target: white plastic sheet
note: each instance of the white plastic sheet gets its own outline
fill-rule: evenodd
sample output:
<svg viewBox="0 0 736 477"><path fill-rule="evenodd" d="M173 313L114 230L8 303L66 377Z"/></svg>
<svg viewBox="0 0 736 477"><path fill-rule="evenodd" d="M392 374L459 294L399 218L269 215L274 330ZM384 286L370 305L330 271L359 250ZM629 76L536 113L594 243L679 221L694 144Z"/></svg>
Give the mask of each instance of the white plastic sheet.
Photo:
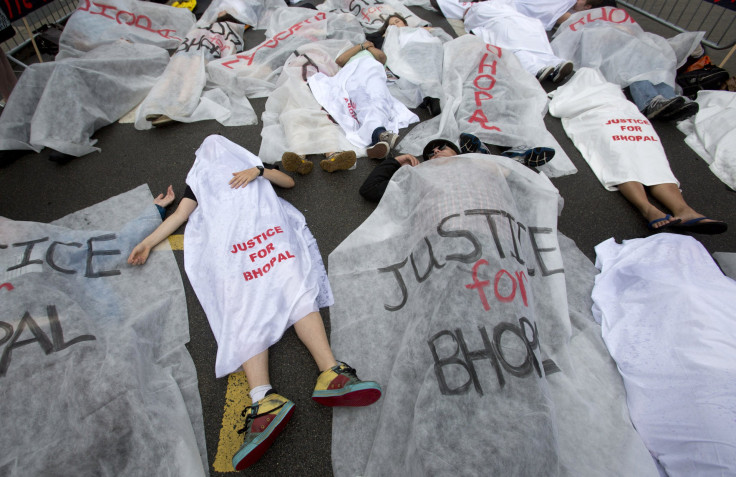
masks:
<svg viewBox="0 0 736 477"><path fill-rule="evenodd" d="M703 36L704 32L691 32L678 35L672 43L657 35L644 31L635 21L625 9L604 7L575 13L560 26L553 36L552 49L557 56L572 61L576 68L587 67L598 69L608 81L623 87L637 81L646 80L654 84L665 83L675 88L675 71L679 63L696 48Z"/></svg>
<svg viewBox="0 0 736 477"><path fill-rule="evenodd" d="M563 149L545 127L543 118L547 110L547 96L536 79L528 74L510 52L485 44L477 36L465 35L445 44L443 75L443 108L441 116L419 123L400 143L400 151L418 155L429 140L440 137L456 141L460 133L466 132L474 134L486 143L510 147L523 145L532 146L547 146L556 150L554 160L539 168L551 177L555 177L575 173L576 169Z"/></svg>
<svg viewBox="0 0 736 477"><path fill-rule="evenodd" d="M424 26L429 26L428 22L419 17L415 14L401 2L396 0L363 0L359 1L351 0L326 0L317 6L319 10L324 11L346 13L354 15L360 22L362 26L367 33L371 33L379 30L383 25L386 19L392 14L398 13L403 16L411 27Z"/></svg>
<svg viewBox="0 0 736 477"><path fill-rule="evenodd" d="M205 27L216 22L221 13L227 13L240 22L253 28L261 29L265 28L263 23L268 21L267 17L271 10L284 6L283 0L214 0L209 5L197 22L197 26L201 27Z"/></svg>
<svg viewBox="0 0 736 477"><path fill-rule="evenodd" d="M276 82L285 62L296 49L308 43L326 39L345 39L355 44L365 40L365 36L359 22L351 14L334 14L296 7L285 7L275 10L271 15L266 33L267 39L257 46L249 50L230 57L212 61L208 64L206 69L211 82L220 88L230 96L265 97L275 89Z"/></svg>
<svg viewBox="0 0 736 477"><path fill-rule="evenodd" d="M736 124L736 93L725 91L699 91L697 98L699 110L695 116L683 121L679 122L677 127L686 135L685 142L704 160L708 163L712 172L722 181L736 191L736 158L733 153L736 149L736 136L733 125Z"/></svg>
<svg viewBox="0 0 736 477"><path fill-rule="evenodd" d="M598 70L583 67L564 85L556 90L550 105L550 114L561 118L566 133L574 143L601 183L607 190L616 191L619 184L634 181L650 186L665 183L679 184L671 170L664 149L652 124L638 109L635 104L627 100L619 86L606 81Z"/></svg>
<svg viewBox="0 0 736 477"><path fill-rule="evenodd" d="M507 158L475 155L438 159L396 172L375 212L328 257L336 301L331 310L333 350L364 374L382 384L385 394L376 405L359 409L335 409L333 421L333 467L336 475L530 475L609 476L612 468L622 475L657 475L651 458L631 426L626 413L622 383L590 317L590 294L594 269L580 252L563 254L555 231L560 197L548 179ZM562 243L569 252L575 248L569 240Z"/></svg>
<svg viewBox="0 0 736 477"><path fill-rule="evenodd" d="M670 477L736 475L736 326L736 282L722 274L704 247L695 238L671 234L658 234L644 239L627 240L621 245L610 239L596 246L596 266L601 269L593 289L594 315L601 321L603 338L623 377L631 419L645 443Z"/></svg>
<svg viewBox="0 0 736 477"><path fill-rule="evenodd" d="M0 435L0 475L11 477L50 475L90 476L115 475L207 476L208 469L200 400L195 367L184 345L190 340L185 298L177 262L167 245L153 251L145 267L134 268L125 263L131 248L161 223L147 186L143 186L50 224L14 221L0 218L0 394L0 412L3 416L3 431Z"/></svg>
<svg viewBox="0 0 736 477"><path fill-rule="evenodd" d="M551 30L555 27L557 20L575 6L577 0L514 0L514 5L519 12L530 17L535 18L541 21L547 31Z"/></svg>

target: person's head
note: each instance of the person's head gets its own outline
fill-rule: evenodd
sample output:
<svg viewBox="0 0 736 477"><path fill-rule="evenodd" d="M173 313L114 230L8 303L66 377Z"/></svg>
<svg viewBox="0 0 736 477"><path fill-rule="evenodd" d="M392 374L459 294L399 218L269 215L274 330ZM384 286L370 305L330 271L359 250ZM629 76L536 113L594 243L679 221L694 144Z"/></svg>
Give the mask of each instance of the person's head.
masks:
<svg viewBox="0 0 736 477"><path fill-rule="evenodd" d="M439 157L451 157L460 154L459 148L451 141L444 139L435 139L426 144L423 150L423 157L425 161Z"/></svg>
<svg viewBox="0 0 736 477"><path fill-rule="evenodd" d="M577 0L575 5L573 8L574 11L582 11L590 9L605 7L610 7L617 8L616 0Z"/></svg>
<svg viewBox="0 0 736 477"><path fill-rule="evenodd" d="M408 23L404 17L397 13L395 13L388 16L384 22L384 23L379 31L380 35L384 35L389 26L393 25L399 27L403 27L408 26Z"/></svg>

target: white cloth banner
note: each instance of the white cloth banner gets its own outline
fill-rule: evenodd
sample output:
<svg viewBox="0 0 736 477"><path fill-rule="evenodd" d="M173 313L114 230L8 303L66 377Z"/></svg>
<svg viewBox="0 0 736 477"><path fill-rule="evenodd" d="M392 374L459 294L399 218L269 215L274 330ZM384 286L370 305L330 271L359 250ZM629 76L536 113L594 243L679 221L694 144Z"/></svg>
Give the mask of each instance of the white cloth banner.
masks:
<svg viewBox="0 0 736 477"><path fill-rule="evenodd" d="M596 265L601 271L593 288L594 314L601 323L603 338L623 378L632 421L650 451L670 477L736 475L736 315L736 281L724 276L703 246L695 238L671 234L658 234L644 239L627 240L621 245L610 239L596 246Z"/></svg>
<svg viewBox="0 0 736 477"><path fill-rule="evenodd" d="M410 27L427 26L430 24L415 14L401 2L396 0L361 0L361 2L356 2L352 0L326 0L317 6L319 10L323 11L347 13L354 15L360 22L364 30L368 33L376 32L382 27L385 21L388 16L397 13L404 17Z"/></svg>
<svg viewBox="0 0 736 477"><path fill-rule="evenodd" d="M221 14L225 13L230 15L238 21L255 29L262 29L267 26L268 18L271 11L284 6L282 0L214 0L209 5L197 22L197 26L202 27L206 27L218 21Z"/></svg>
<svg viewBox="0 0 736 477"><path fill-rule="evenodd" d="M336 74L339 69L334 60L341 51L353 45L346 40L324 40L300 46L297 50L287 61L277 82L277 88L269 95L262 118L263 126L261 133L262 138L259 156L263 162L274 163L281 160L282 154L287 151L303 154L322 154L328 152L354 150L359 158L365 156L365 150L350 143L342 130L315 99L307 84L307 79L319 71L329 76Z"/></svg>
<svg viewBox="0 0 736 477"><path fill-rule="evenodd" d="M185 267L188 277L205 312L218 345L215 373L218 378L238 370L244 362L278 342L286 329L318 308L332 305L331 292L315 241L307 227L303 215L295 208L277 196L270 182L262 176L244 188L233 189L228 185L233 173L262 164L255 155L221 136L213 135L206 138L196 153L196 159L187 177L187 183L195 194L198 205L192 214L185 230Z"/></svg>
<svg viewBox="0 0 736 477"><path fill-rule="evenodd" d="M650 121L640 113L635 104L627 100L619 86L606 81L598 70L583 67L564 85L556 90L550 105L550 112L553 116L560 117L566 133L574 143L601 183L607 190L616 191L618 184L634 181L650 186L665 183L679 184L671 170L664 149L656 132Z"/></svg>
<svg viewBox="0 0 736 477"><path fill-rule="evenodd" d="M549 176L554 177L576 173L576 169L563 149L545 126L543 118L547 111L547 96L537 80L524 71L515 57L506 51L484 43L474 35L464 35L445 44L443 76L443 109L441 115L416 126L400 143L400 151L418 155L428 141L439 137L457 141L459 134L465 132L474 134L486 143L509 147L525 145L532 147L545 146L555 149L556 155L552 161L539 168Z"/></svg>
<svg viewBox="0 0 736 477"><path fill-rule="evenodd" d="M608 81L623 87L637 81L646 80L654 84L665 83L675 88L675 71L679 63L685 59L698 45L705 32L689 32L678 35L670 42L660 36L644 31L635 21L625 9L604 7L575 13L560 26L553 36L552 49L557 56L572 61L576 68L587 67L598 69Z"/></svg>
<svg viewBox="0 0 736 477"><path fill-rule="evenodd" d="M336 475L532 475L609 476L612 468L622 475L657 475L652 460L628 420L622 383L600 338L598 327L588 318L594 269L579 251L564 263L556 228L560 196L547 177L504 157L474 155L437 159L397 171L374 213L330 254L329 261L336 302L331 309L333 351L382 384L385 395L375 406L357 409L335 409L333 421L333 467ZM575 285L574 292L566 289L566 281Z"/></svg>
<svg viewBox="0 0 736 477"><path fill-rule="evenodd" d="M391 94L386 83L386 74L384 66L369 55L348 62L338 73L331 77L319 72L309 78L308 83L315 98L341 127L349 141L356 146L365 148L372 144L372 132L380 126L395 133L413 123L418 122L419 118Z"/></svg>
<svg viewBox="0 0 736 477"><path fill-rule="evenodd" d="M210 81L231 96L266 97L275 89L277 80L286 61L293 52L302 45L325 39L344 39L356 44L366 39L359 22L351 14L337 14L320 12L310 9L295 7L284 7L273 11L270 18L265 41L249 50L236 55L209 62L206 68Z"/></svg>
<svg viewBox="0 0 736 477"><path fill-rule="evenodd" d="M683 121L679 122L677 127L686 135L685 142L704 160L708 163L712 172L722 181L736 191L736 157L734 153L736 149L736 133L734 133L734 124L736 124L736 93L727 91L699 91L697 98L699 110L695 116Z"/></svg>
<svg viewBox="0 0 736 477"><path fill-rule="evenodd" d="M13 477L64 475L97 477L103 475L169 475L198 477L209 475L196 370L185 346L189 339L186 303L178 266L167 244L154 250L145 267L132 267L125 263L131 248L161 223L147 186L141 187L49 224L13 221L0 217L0 411L3 416L3 431L0 435L0 476Z"/></svg>
<svg viewBox="0 0 736 477"><path fill-rule="evenodd" d="M514 5L519 12L530 17L535 18L541 21L547 31L551 30L555 27L557 20L575 6L577 0L514 0Z"/></svg>
<svg viewBox="0 0 736 477"><path fill-rule="evenodd" d="M61 37L60 48L56 61L31 65L20 78L0 119L0 150L15 149L40 151L45 146L67 154L81 156L99 150L91 136L96 130L117 120L136 106L146 95L168 63L170 54L163 48L175 48L194 23L194 16L187 10L131 0L107 0L99 3L83 2L69 20Z"/></svg>

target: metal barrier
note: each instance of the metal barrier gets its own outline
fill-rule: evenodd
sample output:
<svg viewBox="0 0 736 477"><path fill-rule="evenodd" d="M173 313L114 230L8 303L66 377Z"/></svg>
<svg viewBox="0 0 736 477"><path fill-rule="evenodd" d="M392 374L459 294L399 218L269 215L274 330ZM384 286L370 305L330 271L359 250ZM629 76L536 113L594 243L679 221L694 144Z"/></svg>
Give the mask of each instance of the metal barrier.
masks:
<svg viewBox="0 0 736 477"><path fill-rule="evenodd" d="M12 23L16 31L16 35L2 44L2 49L11 61L23 67L27 66L13 56L29 45L34 31L46 24L60 23L66 20L74 11L77 8L78 0L55 0L32 12L22 18L17 20ZM36 49L36 53L40 58L40 53Z"/></svg>
<svg viewBox="0 0 736 477"><path fill-rule="evenodd" d="M619 4L673 29L679 32L692 31L706 31L703 44L714 49L731 49L721 64L723 66L736 49L736 0L618 0Z"/></svg>

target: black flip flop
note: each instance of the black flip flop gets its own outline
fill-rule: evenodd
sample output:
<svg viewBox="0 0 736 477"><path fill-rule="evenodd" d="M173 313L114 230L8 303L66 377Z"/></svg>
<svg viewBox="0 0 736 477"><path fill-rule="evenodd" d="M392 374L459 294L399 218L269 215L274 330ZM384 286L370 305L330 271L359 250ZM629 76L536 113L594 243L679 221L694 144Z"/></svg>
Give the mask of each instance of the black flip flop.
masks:
<svg viewBox="0 0 736 477"><path fill-rule="evenodd" d="M673 226L672 229L681 232L687 232L711 235L719 234L726 232L728 227L726 223L721 221L701 222L704 220L714 220L707 217L701 217L689 220Z"/></svg>

